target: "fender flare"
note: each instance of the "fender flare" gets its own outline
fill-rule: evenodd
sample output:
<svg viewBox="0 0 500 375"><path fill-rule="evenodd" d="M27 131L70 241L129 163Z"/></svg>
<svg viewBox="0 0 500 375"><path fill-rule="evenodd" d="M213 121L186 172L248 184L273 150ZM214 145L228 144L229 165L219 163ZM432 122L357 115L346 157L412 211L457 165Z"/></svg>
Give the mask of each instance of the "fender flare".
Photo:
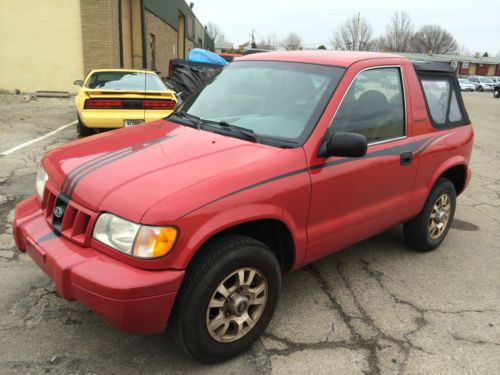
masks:
<svg viewBox="0 0 500 375"><path fill-rule="evenodd" d="M438 179L443 173L452 168L460 165L464 166L466 173L467 174L468 169L468 163L465 157L461 155L456 155L448 159L437 168L426 183L426 188L429 193L430 191ZM467 182L467 175L465 176Z"/></svg>
<svg viewBox="0 0 500 375"><path fill-rule="evenodd" d="M187 268L193 257L210 238L227 229L237 225L252 221L269 219L279 221L284 224L290 233L294 244L295 260L295 264L302 263L307 243L306 228L299 228L294 221L291 214L280 207L268 204L258 203L232 207L226 210L222 211L205 222L190 236L185 245L188 255L180 266L184 269Z"/></svg>

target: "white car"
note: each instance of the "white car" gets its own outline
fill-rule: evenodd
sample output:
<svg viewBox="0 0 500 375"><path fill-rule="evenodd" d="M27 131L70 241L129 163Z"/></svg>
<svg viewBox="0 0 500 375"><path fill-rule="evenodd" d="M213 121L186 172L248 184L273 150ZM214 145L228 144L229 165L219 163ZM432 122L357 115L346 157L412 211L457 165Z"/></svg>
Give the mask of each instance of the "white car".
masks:
<svg viewBox="0 0 500 375"><path fill-rule="evenodd" d="M494 77L490 77L494 83L496 85L500 84L500 76L496 76Z"/></svg>
<svg viewBox="0 0 500 375"><path fill-rule="evenodd" d="M471 82L468 80L464 78L459 78L458 80L459 82L461 92L462 91L475 91L475 85Z"/></svg>
<svg viewBox="0 0 500 375"><path fill-rule="evenodd" d="M479 91L492 91L495 85L494 81L491 78L482 76L471 76L467 78L469 79L468 80L474 84L476 90Z"/></svg>

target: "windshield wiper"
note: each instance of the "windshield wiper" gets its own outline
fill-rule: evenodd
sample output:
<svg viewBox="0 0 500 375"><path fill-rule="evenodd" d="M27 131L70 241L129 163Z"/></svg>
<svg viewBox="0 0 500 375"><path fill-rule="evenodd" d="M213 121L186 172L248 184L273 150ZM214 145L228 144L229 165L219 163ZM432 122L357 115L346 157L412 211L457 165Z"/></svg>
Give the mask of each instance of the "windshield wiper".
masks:
<svg viewBox="0 0 500 375"><path fill-rule="evenodd" d="M184 111L178 111L180 112L175 112L170 116L174 116L182 118L187 120L191 122L198 130L202 129L203 121L200 117L190 114Z"/></svg>
<svg viewBox="0 0 500 375"><path fill-rule="evenodd" d="M218 125L223 128L239 134L244 135L247 139L251 139L252 140L256 143L261 143L260 137L253 131L249 129L239 127L235 125L233 125L225 121L219 121L203 120L205 123Z"/></svg>

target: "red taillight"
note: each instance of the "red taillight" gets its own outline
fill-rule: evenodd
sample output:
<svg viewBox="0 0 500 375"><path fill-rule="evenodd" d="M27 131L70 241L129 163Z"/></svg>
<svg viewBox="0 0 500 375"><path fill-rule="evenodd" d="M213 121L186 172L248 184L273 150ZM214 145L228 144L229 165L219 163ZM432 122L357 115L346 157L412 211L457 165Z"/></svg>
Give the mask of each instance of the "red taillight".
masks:
<svg viewBox="0 0 500 375"><path fill-rule="evenodd" d="M172 100L163 100L145 99L147 100L143 100L143 108L146 109L174 109L176 104L176 102Z"/></svg>
<svg viewBox="0 0 500 375"><path fill-rule="evenodd" d="M85 101L84 108L87 109L119 109L123 108L123 101L119 99L88 99Z"/></svg>

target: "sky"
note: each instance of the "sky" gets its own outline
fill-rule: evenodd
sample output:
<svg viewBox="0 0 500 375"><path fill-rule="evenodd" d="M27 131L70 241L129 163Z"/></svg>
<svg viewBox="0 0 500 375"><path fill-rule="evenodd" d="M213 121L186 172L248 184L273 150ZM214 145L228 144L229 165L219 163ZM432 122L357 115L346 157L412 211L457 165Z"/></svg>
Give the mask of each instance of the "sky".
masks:
<svg viewBox="0 0 500 375"><path fill-rule="evenodd" d="M235 47L249 40L253 28L258 42L261 37L276 33L280 39L290 32L296 32L302 39L304 47L315 48L321 44L331 48L328 44L335 29L347 18L359 12L362 18L371 23L374 38L385 32L386 25L395 11L402 10L411 15L415 30L426 24L437 24L448 30L455 38L459 46L464 45L471 53L487 51L491 57L500 52L500 0L481 0L477 3L470 0L405 0L396 1L384 0L351 0L345 1L322 0L185 0L194 3L194 12L202 23L212 22L217 24Z"/></svg>

